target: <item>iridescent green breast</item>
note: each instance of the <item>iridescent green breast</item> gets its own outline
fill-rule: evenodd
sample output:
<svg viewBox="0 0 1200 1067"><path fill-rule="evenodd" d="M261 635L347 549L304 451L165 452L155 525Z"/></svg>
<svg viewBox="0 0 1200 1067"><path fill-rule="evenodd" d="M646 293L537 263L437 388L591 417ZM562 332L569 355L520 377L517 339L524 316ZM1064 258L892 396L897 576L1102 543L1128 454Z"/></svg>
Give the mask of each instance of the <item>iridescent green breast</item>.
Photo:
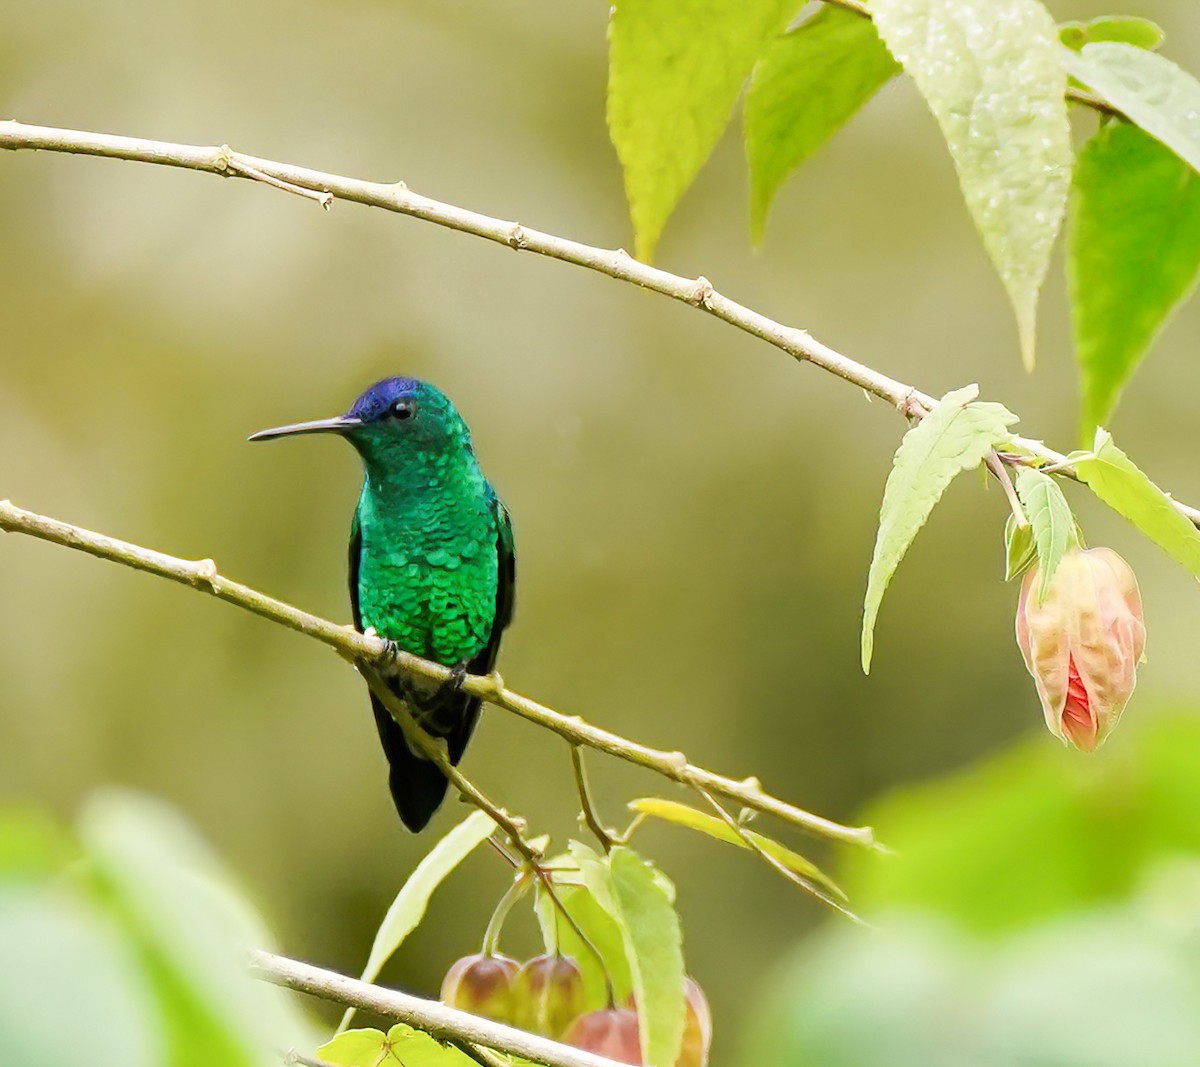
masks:
<svg viewBox="0 0 1200 1067"><path fill-rule="evenodd" d="M405 650L449 666L475 658L488 643L496 613L498 570L496 521L486 481L473 479L399 486L365 484L356 515L361 538L358 579L359 609L363 628L370 626Z"/></svg>

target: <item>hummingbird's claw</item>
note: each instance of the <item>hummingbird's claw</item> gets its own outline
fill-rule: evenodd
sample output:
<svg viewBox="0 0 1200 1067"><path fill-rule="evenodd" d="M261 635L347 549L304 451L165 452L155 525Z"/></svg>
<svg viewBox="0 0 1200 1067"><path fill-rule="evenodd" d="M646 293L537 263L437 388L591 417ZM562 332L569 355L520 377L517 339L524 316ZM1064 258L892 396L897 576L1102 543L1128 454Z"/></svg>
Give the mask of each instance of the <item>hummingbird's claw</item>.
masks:
<svg viewBox="0 0 1200 1067"><path fill-rule="evenodd" d="M455 664L451 669L448 677L442 687L447 695L460 693L468 673L468 661L464 659Z"/></svg>

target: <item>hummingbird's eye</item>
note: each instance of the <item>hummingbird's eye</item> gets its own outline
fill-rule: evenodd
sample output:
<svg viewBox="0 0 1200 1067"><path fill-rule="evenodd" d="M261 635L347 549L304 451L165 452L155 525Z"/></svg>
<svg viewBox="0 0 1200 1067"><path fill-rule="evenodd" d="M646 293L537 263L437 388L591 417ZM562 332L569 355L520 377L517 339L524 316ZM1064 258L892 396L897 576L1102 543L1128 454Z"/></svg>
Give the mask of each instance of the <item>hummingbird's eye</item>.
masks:
<svg viewBox="0 0 1200 1067"><path fill-rule="evenodd" d="M411 400L405 399L400 399L393 404L390 413L395 418L399 420L405 420L409 419L414 415L415 409Z"/></svg>

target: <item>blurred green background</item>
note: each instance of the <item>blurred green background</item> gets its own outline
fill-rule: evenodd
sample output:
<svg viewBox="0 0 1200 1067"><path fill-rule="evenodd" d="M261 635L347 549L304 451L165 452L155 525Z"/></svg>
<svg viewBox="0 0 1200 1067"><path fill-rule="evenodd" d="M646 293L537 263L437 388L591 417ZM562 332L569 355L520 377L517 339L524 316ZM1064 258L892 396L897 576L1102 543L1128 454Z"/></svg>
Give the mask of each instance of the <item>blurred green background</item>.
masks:
<svg viewBox="0 0 1200 1067"><path fill-rule="evenodd" d="M821 814L848 820L883 791L969 766L1030 732L1066 776L1084 757L1054 750L1011 634L1016 590L1001 583L1004 499L969 477L954 487L899 572L881 616L872 677L858 670L860 607L882 485L904 423L850 387L689 309L592 275L413 221L338 203L331 211L250 183L52 154L0 156L0 286L7 311L0 351L0 498L183 556L214 556L224 572L326 616L347 620L343 549L359 471L349 448L323 440L250 448L245 435L264 426L339 412L371 380L393 372L427 377L449 392L472 424L482 462L513 512L519 551L518 612L499 665L512 685L551 704L730 774L758 774L769 789ZM0 111L21 120L235 148L352 175L405 182L422 193L603 246L630 244L620 174L604 130L605 4L414 2L152 4L17 0L0 13ZM164 583L17 537L0 543L0 793L71 813L97 784L124 783L163 795L189 815L246 882L291 954L357 971L390 897L430 841L404 836L393 814L365 692L348 668L310 641ZM896 81L782 191L760 251L747 240L745 163L732 129L669 226L659 260L935 395L970 381L1023 416L1023 431L1065 449L1076 443L1075 379L1060 270L1046 289L1037 374L1022 373L1007 301L967 217L940 134L909 83ZM639 839L678 883L690 968L711 993L721 1035L738 1032L761 979L823 915L819 906L748 858L664 827ZM1196 588L1170 560L1079 491L1070 496L1092 544L1110 543L1136 567L1146 604L1150 659L1127 719L1198 704ZM1200 303L1179 314L1134 382L1112 427L1121 446L1181 500L1200 501L1193 446ZM570 760L558 739L489 710L464 766L485 787L560 839L575 826ZM384 979L429 994L452 959L475 948L506 872L483 852L435 898L429 921L385 972ZM1164 0L1123 6L1168 28L1166 55L1200 68L1200 11ZM627 798L660 789L653 777L595 758L592 778L611 820ZM1050 4L1062 19L1101 14L1094 2ZM533 949L532 922L508 946ZM433 833L462 815L449 803Z"/></svg>

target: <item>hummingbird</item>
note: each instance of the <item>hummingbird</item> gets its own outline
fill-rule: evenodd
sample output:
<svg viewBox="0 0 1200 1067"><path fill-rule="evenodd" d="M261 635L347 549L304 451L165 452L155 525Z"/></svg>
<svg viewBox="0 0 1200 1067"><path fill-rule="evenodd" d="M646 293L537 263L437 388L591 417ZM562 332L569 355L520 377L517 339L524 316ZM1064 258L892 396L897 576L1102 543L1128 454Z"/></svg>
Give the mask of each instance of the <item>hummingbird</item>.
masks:
<svg viewBox="0 0 1200 1067"><path fill-rule="evenodd" d="M449 398L433 385L414 378L390 376L364 391L344 415L264 430L250 436L252 442L321 432L340 435L354 447L363 462L364 480L350 530L348 562L349 595L356 629L373 632L403 650L452 669L446 683L393 679L388 684L403 699L420 727L446 744L450 761L459 763L478 717L481 700L461 691L466 673L487 674L494 668L503 631L511 621L514 606L515 552L510 514L479 467L468 426ZM436 765L410 749L399 725L375 695L370 694L377 730L389 764L389 789L401 821L413 833L423 829L442 802L448 784Z"/></svg>

